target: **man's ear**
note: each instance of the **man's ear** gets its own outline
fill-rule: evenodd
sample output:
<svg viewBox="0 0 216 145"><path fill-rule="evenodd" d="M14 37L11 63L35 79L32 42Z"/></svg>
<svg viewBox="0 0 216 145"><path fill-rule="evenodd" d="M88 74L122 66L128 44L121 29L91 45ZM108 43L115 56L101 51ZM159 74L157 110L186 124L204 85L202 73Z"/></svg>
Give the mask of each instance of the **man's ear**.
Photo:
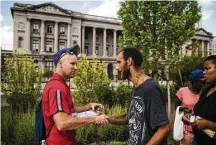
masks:
<svg viewBox="0 0 216 145"><path fill-rule="evenodd" d="M62 61L59 61L58 64L61 69L62 66Z"/></svg>
<svg viewBox="0 0 216 145"><path fill-rule="evenodd" d="M131 57L129 57L127 61L127 62L130 67L133 63L133 61Z"/></svg>

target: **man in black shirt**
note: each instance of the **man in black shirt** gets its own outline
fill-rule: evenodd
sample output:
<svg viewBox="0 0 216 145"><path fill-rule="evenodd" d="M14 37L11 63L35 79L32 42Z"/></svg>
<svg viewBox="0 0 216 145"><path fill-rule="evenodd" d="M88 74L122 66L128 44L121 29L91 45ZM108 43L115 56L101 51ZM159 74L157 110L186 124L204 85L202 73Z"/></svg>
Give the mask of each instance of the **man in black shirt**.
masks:
<svg viewBox="0 0 216 145"><path fill-rule="evenodd" d="M117 62L116 69L122 73L122 79L130 79L133 83L134 88L133 93L130 99L128 110L127 114L120 116L110 116L108 119L110 123L115 124L128 124L129 133L129 137L127 141L127 145L151 145L166 144L166 136L169 131L169 123L166 111L165 104L162 93L159 86L153 79L143 73L141 66L143 60L142 55L138 49L132 48L125 48L118 54L117 58Z"/></svg>

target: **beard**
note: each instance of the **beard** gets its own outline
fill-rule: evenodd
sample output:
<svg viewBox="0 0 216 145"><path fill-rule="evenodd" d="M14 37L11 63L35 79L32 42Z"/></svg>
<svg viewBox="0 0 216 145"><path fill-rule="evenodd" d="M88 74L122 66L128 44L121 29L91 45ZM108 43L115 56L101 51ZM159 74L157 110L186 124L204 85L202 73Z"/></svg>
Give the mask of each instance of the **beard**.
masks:
<svg viewBox="0 0 216 145"><path fill-rule="evenodd" d="M130 69L129 68L125 69L122 73L122 78L123 80L130 79Z"/></svg>

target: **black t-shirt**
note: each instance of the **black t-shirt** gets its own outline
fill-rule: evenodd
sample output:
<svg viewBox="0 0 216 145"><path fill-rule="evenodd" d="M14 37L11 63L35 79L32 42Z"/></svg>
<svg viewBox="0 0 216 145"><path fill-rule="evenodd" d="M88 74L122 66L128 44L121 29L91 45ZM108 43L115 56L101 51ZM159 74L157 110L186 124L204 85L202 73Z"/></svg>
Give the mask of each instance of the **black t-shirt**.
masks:
<svg viewBox="0 0 216 145"><path fill-rule="evenodd" d="M127 145L145 145L151 138L160 126L164 125L169 123L165 106L165 104L162 93L160 89L158 84L152 79L148 79L140 85L138 87L134 88L128 110L128 119L129 137L127 143ZM160 144L167 144L166 137L163 142Z"/></svg>
<svg viewBox="0 0 216 145"><path fill-rule="evenodd" d="M208 85L204 87L203 87L201 95L200 93L200 98L196 105L195 105L194 109L194 113L196 116L200 116L200 117L216 123L216 91L212 93L212 94L207 97L206 98L207 94L212 87L213 86ZM200 145L216 145L216 139L213 139L209 137L201 130L197 128L193 128L193 130L197 144Z"/></svg>

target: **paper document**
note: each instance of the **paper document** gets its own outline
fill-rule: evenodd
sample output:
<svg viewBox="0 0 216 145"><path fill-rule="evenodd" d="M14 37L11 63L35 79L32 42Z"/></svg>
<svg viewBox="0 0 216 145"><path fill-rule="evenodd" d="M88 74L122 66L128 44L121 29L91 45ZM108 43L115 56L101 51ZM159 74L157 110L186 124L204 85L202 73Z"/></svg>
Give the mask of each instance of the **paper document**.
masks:
<svg viewBox="0 0 216 145"><path fill-rule="evenodd" d="M77 113L76 112L71 114L73 115L71 116L76 117L85 117L96 116L97 114L97 113L91 110L88 110L90 111L86 111Z"/></svg>

